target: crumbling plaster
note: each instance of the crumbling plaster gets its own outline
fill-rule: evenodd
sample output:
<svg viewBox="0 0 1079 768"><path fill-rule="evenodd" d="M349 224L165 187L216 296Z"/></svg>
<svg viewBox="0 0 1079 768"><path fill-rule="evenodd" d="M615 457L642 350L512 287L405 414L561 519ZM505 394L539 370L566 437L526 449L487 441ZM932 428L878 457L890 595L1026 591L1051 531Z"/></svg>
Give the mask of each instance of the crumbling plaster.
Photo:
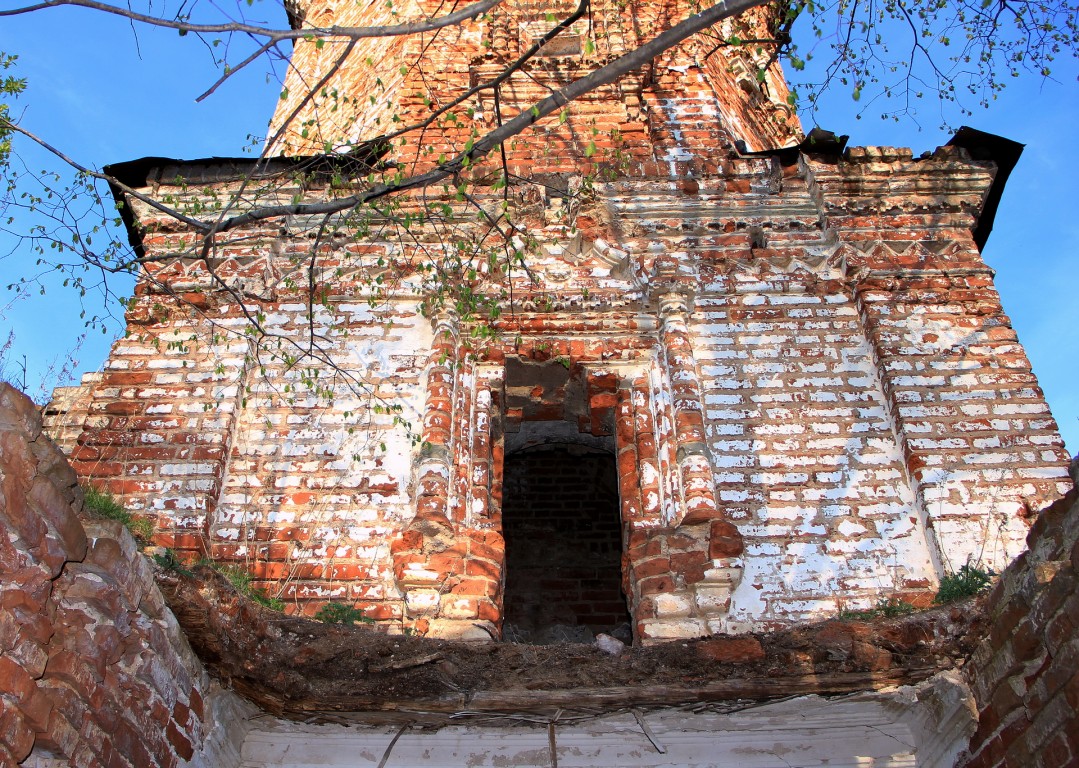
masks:
<svg viewBox="0 0 1079 768"><path fill-rule="evenodd" d="M481 638L500 635L504 550L500 526L504 451L557 429L612 448L618 461L626 597L640 642L781 627L894 598L925 605L942 575L969 563L1000 570L1018 553L1035 512L1068 490L1067 453L978 249L1016 145L967 129L951 144L916 158L906 149L802 140L777 67L755 84L753 53L690 39L641 71L599 88L466 168L470 199L484 210L503 210L517 229L496 243L450 186L394 196L391 208L250 222L216 243L212 263L179 257L193 233L138 198L123 206L136 246L152 257L128 307L128 335L115 345L100 377L58 399L49 426L63 441L81 478L111 491L157 526L156 542L191 560L205 555L243 567L293 612L312 616L326 602L347 602L390 631ZM495 124L490 95L387 146L373 138L392 117L411 125L500 69L496 52L523 51L553 9L502 3L481 19L440 33L437 47L397 38L364 40L332 75L334 86L304 102L303 79L328 70L336 43L297 42L291 86L274 123L284 153L257 166L238 160L129 162L111 169L131 187L198 212L244 190L262 200L309 203L400 172L423 173ZM512 74L499 91L507 115L636 45L682 13L672 2L649 2L626 14L618 5L594 5L594 50L574 44L580 29ZM328 2L297 5L295 23L379 23L385 9ZM563 365L567 386L549 386L546 373ZM766 9L746 18L762 29L772 22ZM379 97L343 103L350 88ZM401 219L416 222L405 239L394 234ZM482 311L467 312L468 297L481 297Z"/></svg>

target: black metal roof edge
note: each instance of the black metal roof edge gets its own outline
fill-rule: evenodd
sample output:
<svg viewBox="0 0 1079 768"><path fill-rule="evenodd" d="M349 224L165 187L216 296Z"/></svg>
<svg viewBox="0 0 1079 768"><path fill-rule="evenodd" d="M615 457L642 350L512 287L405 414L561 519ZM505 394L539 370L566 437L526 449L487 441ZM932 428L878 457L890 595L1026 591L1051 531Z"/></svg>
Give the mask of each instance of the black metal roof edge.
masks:
<svg viewBox="0 0 1079 768"><path fill-rule="evenodd" d="M285 0L284 6L290 28L294 30L299 30L302 26L306 16L306 8L297 0Z"/></svg>
<svg viewBox="0 0 1079 768"><path fill-rule="evenodd" d="M115 178L128 186L134 186L110 173L113 166L104 166L103 171L110 176L109 187L128 236L128 243L132 248L137 259L141 260L145 255L145 248L142 241L142 236L136 225L132 208L126 198L126 193L111 179ZM146 183L144 177L142 183Z"/></svg>
<svg viewBox="0 0 1079 768"><path fill-rule="evenodd" d="M997 167L996 174L983 203L973 235L979 250L983 250L991 232L1005 185L1025 146L1019 142L962 125L946 145L964 148L973 160L993 162ZM843 156L849 136L842 136L814 127L799 145L754 152L746 152L744 142L735 142L739 154L745 157L776 156L784 166L793 163L801 153L821 155L837 158Z"/></svg>
<svg viewBox="0 0 1079 768"><path fill-rule="evenodd" d="M352 172L373 170L376 162L390 148L382 137L356 145L350 152L276 157L213 157L188 160L158 156L151 156L104 166L103 172L128 187L137 188L147 186L153 170L168 167L178 167L187 182L194 183L209 180L221 181L251 177L264 178L287 170L300 170L315 173ZM199 168L214 169L213 177L184 176L183 169L194 170Z"/></svg>
<svg viewBox="0 0 1079 768"><path fill-rule="evenodd" d="M995 217L1006 184L1026 145L1003 137L985 132L962 125L947 145L965 148L973 160L994 162L997 168L993 181L983 203L973 235L979 250L983 250L993 228Z"/></svg>
<svg viewBox="0 0 1079 768"><path fill-rule="evenodd" d="M790 165L797 161L799 154L810 154L840 157L845 149L849 136L845 135L838 135L830 131L815 126L799 144L789 146L751 152L746 150L746 143L740 139L735 142L735 147L741 157L777 157L782 165Z"/></svg>
<svg viewBox="0 0 1079 768"><path fill-rule="evenodd" d="M346 171L352 174L373 170L377 161L390 148L386 142L379 138L358 145L349 153L273 157L269 158L245 157L214 157L189 160L157 156L151 156L107 165L102 170L109 178L110 192L119 205L119 212L128 234L128 240L138 258L145 256L142 235L137 226L132 208L126 199L127 195L120 185L135 189L148 187L153 170L169 167L179 168L178 176L184 176L183 169L213 168L219 171L209 176L183 177L190 183L222 182L250 177L265 178L279 173L296 170L323 175L331 175L336 172ZM220 173L224 167L235 168L233 173ZM262 169L256 167L261 163Z"/></svg>

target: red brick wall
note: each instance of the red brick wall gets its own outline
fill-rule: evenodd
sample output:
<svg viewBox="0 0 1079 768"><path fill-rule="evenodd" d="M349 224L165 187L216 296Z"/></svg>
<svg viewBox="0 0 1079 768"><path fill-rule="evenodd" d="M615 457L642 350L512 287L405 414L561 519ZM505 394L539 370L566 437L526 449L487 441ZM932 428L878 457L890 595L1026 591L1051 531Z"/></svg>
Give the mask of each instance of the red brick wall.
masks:
<svg viewBox="0 0 1079 768"><path fill-rule="evenodd" d="M1068 457L1025 354L1000 303L990 267L985 264L971 235L984 184L996 171L990 163L973 161L958 147L947 146L920 160L909 159L909 151L890 148L853 148L839 165L813 164L829 223L844 244L837 254L844 260L862 327L870 347L923 526L939 551L944 571L954 571L970 560L1000 570L1020 552L1032 514L1071 487L1065 473ZM937 200L929 190L936 183L948 196L948 204L928 213Z"/></svg>
<svg viewBox="0 0 1079 768"><path fill-rule="evenodd" d="M1022 547L1030 513L1069 488L1062 442L969 233L993 167L950 147L919 161L898 150L858 150L845 159L807 158L785 166L773 158L731 158L689 190L657 177L631 177L604 186L602 201L611 241L572 234L537 205L523 220L542 244L527 256L528 269L478 277L470 290L511 295L489 341L467 320L424 317L413 287L418 265L448 256L453 243L432 223L431 243L411 251L388 233L360 241L339 237L317 255L329 301L315 313L319 355L291 368L278 350L311 334L294 262L311 247L304 230L250 233L271 245L222 244L217 274L245 285L267 336L256 340L235 300L213 290L202 262L154 262L155 280L205 288L186 309L144 282L129 309L129 336L116 344L101 378L77 397L71 416L84 422L71 456L79 476L104 485L158 524L157 543L241 563L294 611L312 613L328 600L349 602L394 628L452 613L471 627L482 612L496 634L500 612L502 437L530 419L562 419L586 436L616 435L623 520L637 533L680 525L692 509L700 526L667 542L706 561L667 572L673 599L657 602L643 632L673 637L774 626L872 605L883 596L925 598L943 572L973 560L1001 569ZM440 516L459 538L460 558L477 545L485 583L450 584L466 574L423 567L433 554L447 554L440 537L396 542L419 512ZM185 234L138 205L149 250L161 255ZM709 558L710 518L733 522L747 549ZM217 183L213 167L162 169L160 177L191 176L186 191L159 181L147 182L155 193L197 195L195 180ZM545 195L524 182L513 192L523 204ZM550 370L534 381L529 371L541 363Z"/></svg>
<svg viewBox="0 0 1079 768"><path fill-rule="evenodd" d="M989 597L988 608L992 622L990 634L979 646L966 669L979 709L979 724L969 746L970 757L964 768L994 768L998 766L1020 766L1032 768L1062 768L1079 764L1079 492L1073 491L1041 513L1030 532L1028 550L1006 570Z"/></svg>
<svg viewBox="0 0 1079 768"><path fill-rule="evenodd" d="M777 626L873 605L884 596L926 600L941 575L970 561L1001 568L1021 550L1032 513L1069 489L1062 441L972 237L997 168L953 145L916 160L908 149L852 148L844 155L742 156L731 139L792 142L798 130L739 83L740 52L724 67L695 39L669 52L643 72L591 94L504 147L512 179L502 190L495 156L469 167L469 198L486 210L502 210L520 236L500 238L450 186L394 196L391 211L360 207L348 216L259 219L214 238L212 259L166 257L190 249L192 232L140 200L127 201L150 261L128 310L129 334L115 345L101 378L70 399L72 417L84 427L70 454L80 477L103 484L157 524L156 543L241 564L294 612L314 613L326 601L348 602L397 631L452 617L458 630L497 634L501 607L502 437L532 419L562 419L587 436L615 436L623 523L631 529L625 574L640 637L683 637ZM362 140L386 129L395 108L405 121L421 118L520 51L550 8L523 2L500 6L483 20L424 40L365 41L336 77L376 99L345 104L299 146L319 153L343 135ZM321 201L351 187L358 158L312 157L305 177L288 160L269 160L259 172L282 174L240 185L249 163L171 163L147 172L142 190L191 210L209 211L243 185L247 199ZM639 16L596 6L596 53L541 57L502 88L503 107L521 106L672 23L685 9L667 2L640 5ZM393 149L408 174L493 124L487 96ZM309 9L309 23L354 23L375 6L323 2ZM325 70L335 46L299 42L297 76ZM497 320L456 315L476 295L498 304ZM529 381L515 360L546 364L563 377ZM304 88L295 87L281 107L298 106ZM782 92L778 72L770 73L770 98ZM333 163L347 178L331 180L324 169ZM585 398L566 411L571 389ZM304 121L331 104L311 104Z"/></svg>
<svg viewBox="0 0 1079 768"><path fill-rule="evenodd" d="M734 618L781 623L837 612L881 590L902 599L916 600L934 574L934 554L916 517L915 497L906 481L902 455L897 443L874 360L851 297L840 290L820 295L796 278L779 278L791 289L781 294L755 294L700 301L697 316L697 356L703 373L705 412L712 428L710 446L716 467L719 504L745 536L752 587L734 606ZM767 570L786 569L787 579L769 577Z"/></svg>
<svg viewBox="0 0 1079 768"><path fill-rule="evenodd" d="M685 159L685 151L745 140L752 151L798 143L801 126L787 104L787 88L779 66L748 48L715 45L715 38L697 37L658 58L655 64L592 92L566 108L567 120L555 115L542 121L536 131L504 145L511 173L528 174L574 170L586 163L586 148L593 145L597 165L614 146L636 162L672 163ZM286 94L274 115L272 150L284 154L320 153L358 143L429 119L433 112L479 83L491 81L555 24L548 16L567 17L578 4L573 0L539 3L517 0L499 5L475 21L423 35L360 40L344 60L345 44L337 41L296 41ZM499 114L507 120L563 86L646 42L694 12L689 5L675 0L622 3L600 0L564 36L579 36L580 45L569 55L534 57L499 87ZM450 120L440 119L407 135L407 142L394 142L393 157L410 167L430 168L441 153L454 157L474 130L481 135L497 126L494 98L490 89L464 101ZM364 26L420 17L421 12L407 3L392 6L319 0L306 4L308 25ZM771 9L756 9L743 15L747 23L765 28ZM724 23L723 36L760 37ZM309 95L310 85L329 74L327 86ZM757 66L769 65L765 82L757 83ZM440 16L446 9L433 3L427 12Z"/></svg>
<svg viewBox="0 0 1079 768"><path fill-rule="evenodd" d="M150 768L156 766L176 766L193 755L208 734L210 716L203 708L208 682L190 651L153 580L149 565L119 522L88 522L77 516L83 502L76 476L53 443L43 433L35 405L6 384L0 384L0 703L0 765L13 765L31 756L81 767Z"/></svg>

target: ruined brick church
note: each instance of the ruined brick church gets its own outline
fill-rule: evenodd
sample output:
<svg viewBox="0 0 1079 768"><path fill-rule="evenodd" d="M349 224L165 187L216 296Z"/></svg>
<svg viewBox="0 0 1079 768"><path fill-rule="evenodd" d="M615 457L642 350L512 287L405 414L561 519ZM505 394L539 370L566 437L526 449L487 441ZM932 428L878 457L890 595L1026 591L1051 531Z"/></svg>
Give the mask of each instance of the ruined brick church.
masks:
<svg viewBox="0 0 1079 768"><path fill-rule="evenodd" d="M781 72L753 48L716 45L731 29L691 38L626 77L592 91L439 183L345 211L316 207L369 186L428 173L545 96L649 40L689 12L678 3L600 4L549 41L545 36L574 6L516 2L457 26L411 36L364 39L347 47L299 40L271 130L270 159L137 160L113 165L130 237L146 266L127 310L127 331L99 372L56 394L45 423L82 482L110 492L155 526L154 542L189 562L203 557L242 568L290 614L310 616L329 603L355 608L390 636L540 643L618 633L633 645L786 629L894 599L927 607L942 576L968 564L1000 571L1023 550L1033 518L1072 487L1062 440L980 254L1019 145L969 128L930 154L888 147L847 148L834 135L804 132L790 109ZM293 26L367 26L398 21L396 6L322 0L292 7ZM222 220L262 209L206 243L189 222ZM531 47L538 51L495 88L486 87ZM410 3L410 14L439 15L438 3ZM747 23L764 30L774 21L759 11Z"/></svg>

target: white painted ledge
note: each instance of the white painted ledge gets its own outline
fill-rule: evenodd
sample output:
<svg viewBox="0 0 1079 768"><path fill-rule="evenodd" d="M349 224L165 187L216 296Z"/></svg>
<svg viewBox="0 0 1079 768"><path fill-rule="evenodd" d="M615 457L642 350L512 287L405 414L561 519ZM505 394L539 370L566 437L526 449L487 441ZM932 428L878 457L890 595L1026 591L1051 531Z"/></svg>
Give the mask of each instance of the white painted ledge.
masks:
<svg viewBox="0 0 1079 768"><path fill-rule="evenodd" d="M558 768L707 768L807 768L814 766L862 768L941 768L952 765L956 754L965 746L973 725L968 693L957 675L941 675L920 686L829 700L814 696L757 706L727 714L671 709L643 713L648 727L665 752L660 753L630 713L556 725ZM413 766L517 768L552 765L547 730L543 725L489 726L460 725L435 731L408 730L399 737L386 763L386 768ZM293 768L378 766L398 729L393 727L310 725L256 719L242 747L242 768Z"/></svg>

